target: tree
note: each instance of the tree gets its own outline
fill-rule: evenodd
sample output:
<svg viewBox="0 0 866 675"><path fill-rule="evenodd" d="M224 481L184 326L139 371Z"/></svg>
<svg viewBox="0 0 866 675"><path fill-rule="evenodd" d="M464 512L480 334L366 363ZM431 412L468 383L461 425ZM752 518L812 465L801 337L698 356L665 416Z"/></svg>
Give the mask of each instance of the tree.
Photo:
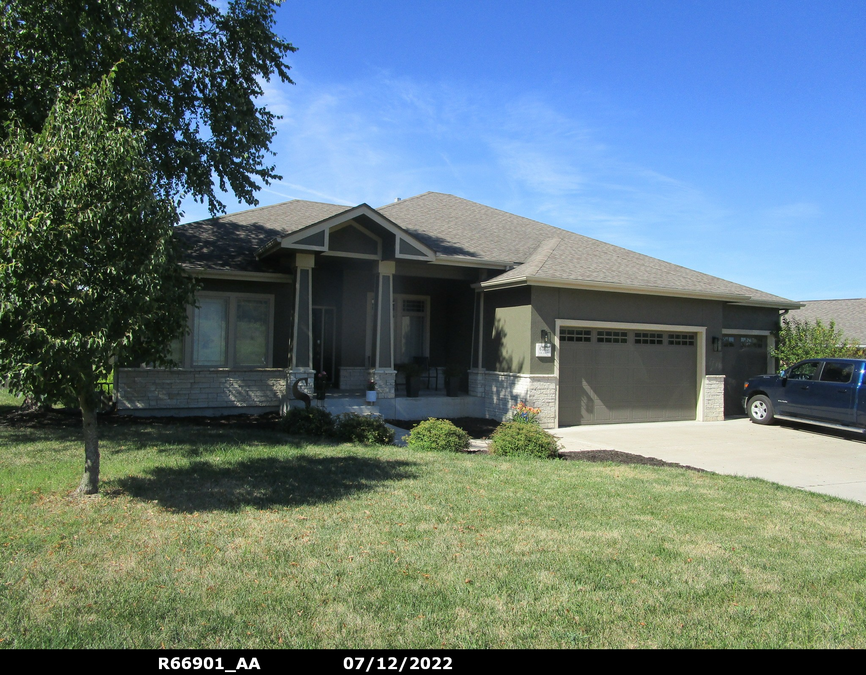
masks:
<svg viewBox="0 0 866 675"><path fill-rule="evenodd" d="M96 411L98 382L108 377L116 360L124 356L167 363L170 341L186 330L185 306L194 300L194 281L181 270L173 228L179 219L173 201L145 158L146 136L129 128L124 117L113 114L111 74L99 84L78 94L60 94L39 133L32 137L22 128L9 125L0 158L0 377L7 376L13 393L26 393L42 401L75 400L82 411L85 448L85 471L78 492L89 494L98 492L99 460Z"/></svg>
<svg viewBox="0 0 866 675"><path fill-rule="evenodd" d="M284 58L296 48L273 33L275 4L269 0L230 0L225 12L207 0L7 0L0 11L0 126L11 119L36 134L46 121L59 91L72 93L97 84L119 62L114 84L114 101L134 130L144 131L146 153L152 165L174 191L207 202L212 213L223 212L225 207L215 196L214 181L250 205L256 203L257 178L267 183L280 177L264 161L274 134L274 115L254 102L263 92L261 83L275 74L284 82L291 83Z"/></svg>
<svg viewBox="0 0 866 675"><path fill-rule="evenodd" d="M797 362L806 359L839 357L837 358L855 357L859 354L857 347L844 338L842 331L836 328L834 321L830 321L829 326L825 326L819 319L813 324L806 320L785 316L782 321L777 347L772 350L772 356L778 358L782 368L787 368Z"/></svg>

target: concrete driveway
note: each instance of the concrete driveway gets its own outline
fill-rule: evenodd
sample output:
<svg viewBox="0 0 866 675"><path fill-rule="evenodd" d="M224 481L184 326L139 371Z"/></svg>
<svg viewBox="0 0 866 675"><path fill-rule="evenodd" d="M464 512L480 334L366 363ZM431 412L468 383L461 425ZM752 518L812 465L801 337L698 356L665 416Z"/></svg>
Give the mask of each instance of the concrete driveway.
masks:
<svg viewBox="0 0 866 675"><path fill-rule="evenodd" d="M785 485L866 503L866 435L787 423L769 426L756 425L744 418L715 422L670 422L588 426L563 428L553 432L561 438L565 451L598 450L616 450L696 467L722 474L756 477Z"/></svg>

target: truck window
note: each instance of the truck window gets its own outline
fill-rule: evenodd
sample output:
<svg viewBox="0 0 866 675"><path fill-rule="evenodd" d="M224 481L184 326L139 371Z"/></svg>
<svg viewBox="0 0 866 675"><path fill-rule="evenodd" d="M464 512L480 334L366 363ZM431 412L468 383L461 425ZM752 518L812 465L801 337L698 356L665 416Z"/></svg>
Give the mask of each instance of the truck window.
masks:
<svg viewBox="0 0 866 675"><path fill-rule="evenodd" d="M787 376L788 380L814 380L818 369L819 363L815 362L809 362L798 365L790 370Z"/></svg>
<svg viewBox="0 0 866 675"><path fill-rule="evenodd" d="M837 383L849 383L852 378L854 370L854 364L826 362L823 369L820 379L822 381Z"/></svg>

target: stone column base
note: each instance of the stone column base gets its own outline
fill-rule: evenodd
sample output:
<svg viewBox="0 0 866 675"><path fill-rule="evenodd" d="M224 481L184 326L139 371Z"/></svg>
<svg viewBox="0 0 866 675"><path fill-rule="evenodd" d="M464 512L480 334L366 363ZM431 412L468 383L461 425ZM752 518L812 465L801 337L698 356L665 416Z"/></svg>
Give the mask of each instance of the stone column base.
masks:
<svg viewBox="0 0 866 675"><path fill-rule="evenodd" d="M391 399L395 398L396 369L376 369L372 371L375 384L376 391L379 399Z"/></svg>
<svg viewBox="0 0 866 675"><path fill-rule="evenodd" d="M725 375L705 375L704 382L702 400L702 416L701 421L724 421L724 403Z"/></svg>
<svg viewBox="0 0 866 675"><path fill-rule="evenodd" d="M470 369L468 372L468 392L470 396L479 397L484 397L485 369Z"/></svg>
<svg viewBox="0 0 866 675"><path fill-rule="evenodd" d="M315 370L306 368L292 368L287 371L287 384L286 391L289 398L293 398L292 391L292 387L296 380L306 378L308 381L299 383L299 389L303 392L311 396L315 395L314 389Z"/></svg>

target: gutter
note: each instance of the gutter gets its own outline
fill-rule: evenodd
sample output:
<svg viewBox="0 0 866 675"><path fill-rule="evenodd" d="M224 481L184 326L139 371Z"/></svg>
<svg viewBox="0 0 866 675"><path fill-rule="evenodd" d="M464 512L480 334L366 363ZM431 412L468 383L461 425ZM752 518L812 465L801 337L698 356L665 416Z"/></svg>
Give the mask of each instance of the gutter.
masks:
<svg viewBox="0 0 866 675"><path fill-rule="evenodd" d="M485 290L492 290L510 288L524 285L583 290L602 291L634 294L701 299L722 301L740 305L747 305L779 308L783 307L798 308L801 304L788 301L779 302L753 299L750 295L729 293L713 293L698 291L692 291L662 287L634 286L604 282L580 281L522 276L501 280L492 280L478 283L475 287Z"/></svg>

